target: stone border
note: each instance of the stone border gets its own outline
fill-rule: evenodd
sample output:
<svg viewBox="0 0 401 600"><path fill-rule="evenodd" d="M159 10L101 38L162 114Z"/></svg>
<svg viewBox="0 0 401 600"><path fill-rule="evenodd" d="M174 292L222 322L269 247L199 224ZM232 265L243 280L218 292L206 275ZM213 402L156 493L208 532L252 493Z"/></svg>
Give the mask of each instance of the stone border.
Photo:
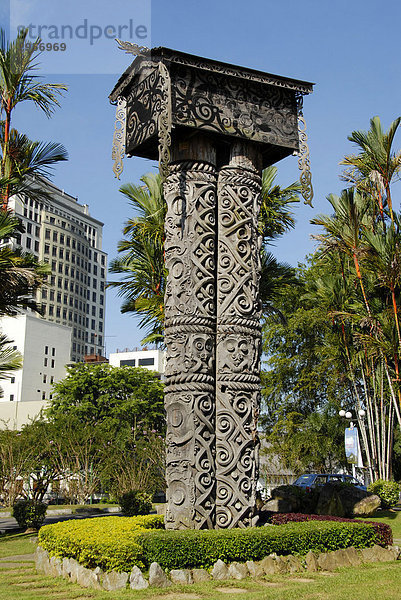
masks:
<svg viewBox="0 0 401 600"><path fill-rule="evenodd" d="M35 562L36 570L50 576L62 577L83 587L111 591L128 588L136 590L144 589L150 586L162 588L175 584L189 584L212 580L222 581L231 579L240 580L247 577L260 578L266 575L279 574L292 574L302 572L335 571L338 567L357 566L363 563L395 561L401 559L401 549L397 546L390 546L386 548L377 545L359 550L352 547L324 553L316 554L310 551L303 557L290 555L285 557L272 554L259 561L248 561L244 563L234 562L228 565L221 560L217 561L209 572L205 569L179 569L171 570L168 575L158 563L154 562L150 565L148 579L136 565L130 573L113 571L105 573L98 567L94 570L83 567L75 559L50 557L47 551L38 545L35 554Z"/></svg>

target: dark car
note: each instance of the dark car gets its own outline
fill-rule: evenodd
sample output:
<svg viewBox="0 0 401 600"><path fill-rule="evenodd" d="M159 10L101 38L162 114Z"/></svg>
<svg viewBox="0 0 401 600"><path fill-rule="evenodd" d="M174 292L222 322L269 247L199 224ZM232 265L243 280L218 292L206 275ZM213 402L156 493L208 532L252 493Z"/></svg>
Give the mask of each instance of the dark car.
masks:
<svg viewBox="0 0 401 600"><path fill-rule="evenodd" d="M367 491L366 486L362 484L356 479L350 475L340 474L305 474L301 476L292 484L303 488L308 491L316 487L320 487L324 485L329 482L337 482L348 483L363 491Z"/></svg>

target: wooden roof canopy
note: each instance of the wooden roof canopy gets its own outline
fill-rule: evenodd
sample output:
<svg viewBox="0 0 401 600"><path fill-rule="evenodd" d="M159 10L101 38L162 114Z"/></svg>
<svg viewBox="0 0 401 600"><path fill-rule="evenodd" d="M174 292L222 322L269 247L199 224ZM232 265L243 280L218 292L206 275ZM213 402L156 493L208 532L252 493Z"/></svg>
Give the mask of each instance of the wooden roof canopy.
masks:
<svg viewBox="0 0 401 600"><path fill-rule="evenodd" d="M178 138L182 140L198 131L209 134L223 153L236 137L259 143L264 167L269 165L299 150L298 121L298 104L301 97L314 91L312 83L275 75L196 56L162 47L150 49L143 49L119 79L109 97L112 103L117 103L119 98L126 99L126 119L125 152L128 156L137 156L157 160L159 155L160 113L167 110L172 141ZM122 46L129 52L129 43L123 42Z"/></svg>

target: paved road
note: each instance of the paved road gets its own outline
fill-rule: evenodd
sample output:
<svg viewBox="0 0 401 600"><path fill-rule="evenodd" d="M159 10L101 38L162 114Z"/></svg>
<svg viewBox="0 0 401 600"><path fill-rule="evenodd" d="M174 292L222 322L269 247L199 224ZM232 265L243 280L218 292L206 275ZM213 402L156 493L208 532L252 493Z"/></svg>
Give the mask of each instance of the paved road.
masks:
<svg viewBox="0 0 401 600"><path fill-rule="evenodd" d="M115 513L102 513L100 514L80 513L57 515L51 515L47 516L44 522L45 525L57 522L62 521L73 519L84 519L97 517L120 516L123 514L119 513L113 512ZM0 518L0 533L8 532L14 529L16 533L19 531L25 531L19 527L15 519L11 517L7 517L5 518Z"/></svg>

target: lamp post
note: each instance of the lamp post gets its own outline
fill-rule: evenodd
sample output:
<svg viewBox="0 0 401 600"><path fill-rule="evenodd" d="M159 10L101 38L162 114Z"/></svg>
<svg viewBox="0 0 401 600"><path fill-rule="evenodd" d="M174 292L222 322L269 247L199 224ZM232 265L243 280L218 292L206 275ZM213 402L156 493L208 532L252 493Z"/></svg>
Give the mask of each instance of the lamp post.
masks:
<svg viewBox="0 0 401 600"><path fill-rule="evenodd" d="M358 434L358 430L354 425L352 412L341 409L338 413L340 417L344 418L350 421L349 431L350 429L350 434L347 438L347 427L345 430L345 446L347 451L347 440L349 440L349 447L353 449L353 454L356 458L357 463L360 455L359 439ZM366 414L365 409L358 409L358 421L362 422ZM355 459L352 461L350 461L352 466L352 474L355 479L356 475L356 470ZM354 429L355 433L353 435Z"/></svg>

